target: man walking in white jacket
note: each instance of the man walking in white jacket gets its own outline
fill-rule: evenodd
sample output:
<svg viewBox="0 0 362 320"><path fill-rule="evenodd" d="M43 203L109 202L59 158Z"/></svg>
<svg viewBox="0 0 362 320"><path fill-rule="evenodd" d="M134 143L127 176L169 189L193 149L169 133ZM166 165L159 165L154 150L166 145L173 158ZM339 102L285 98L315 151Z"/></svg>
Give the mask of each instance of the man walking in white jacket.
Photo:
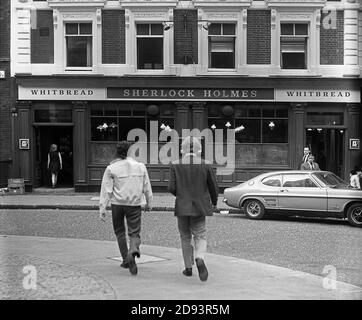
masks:
<svg viewBox="0 0 362 320"><path fill-rule="evenodd" d="M136 161L127 155L131 143L126 141L122 141L117 144L117 159L113 160L105 170L102 181L99 206L100 218L105 221L106 208L109 201L111 202L112 218L114 231L117 238L119 249L123 259L122 268L129 268L131 274L136 275L138 271L135 256L140 257L140 248L141 241L140 237L141 225L141 207L143 194L146 200L145 210L151 209L152 191L150 182L147 170L144 164ZM126 239L125 228L125 219L126 217L128 233L130 242L128 248Z"/></svg>

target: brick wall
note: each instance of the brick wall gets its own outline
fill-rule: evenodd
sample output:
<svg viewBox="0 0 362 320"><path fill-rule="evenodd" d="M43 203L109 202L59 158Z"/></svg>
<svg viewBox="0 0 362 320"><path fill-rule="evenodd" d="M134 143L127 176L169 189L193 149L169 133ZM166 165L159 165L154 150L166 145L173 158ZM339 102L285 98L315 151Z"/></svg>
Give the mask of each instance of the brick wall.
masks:
<svg viewBox="0 0 362 320"><path fill-rule="evenodd" d="M36 28L31 30L31 63L54 63L54 38L53 15L53 10L36 10ZM35 15L31 18L35 19Z"/></svg>
<svg viewBox="0 0 362 320"><path fill-rule="evenodd" d="M193 10L175 9L174 12L174 64L187 64L198 63L198 41L197 10Z"/></svg>
<svg viewBox="0 0 362 320"><path fill-rule="evenodd" d="M12 157L11 150L11 119L10 115L11 99L10 57L10 0L1 0L0 3L0 70L5 71L5 79L0 79L0 186L5 186L7 183L7 179L9 175L9 164L8 159Z"/></svg>
<svg viewBox="0 0 362 320"><path fill-rule="evenodd" d="M126 59L125 58L126 54L125 45L125 10L102 10L102 64L124 64Z"/></svg>
<svg viewBox="0 0 362 320"><path fill-rule="evenodd" d="M271 16L269 10L248 10L247 15L247 64L271 64Z"/></svg>
<svg viewBox="0 0 362 320"><path fill-rule="evenodd" d="M328 29L324 27L324 20L329 13L322 13L321 17L320 36L320 65L326 65L330 64L335 65L344 65L344 11L337 11L337 15L336 28L330 28Z"/></svg>
<svg viewBox="0 0 362 320"><path fill-rule="evenodd" d="M358 48L359 64L361 72L362 72L362 11L359 11L358 20ZM362 161L362 154L361 155L361 163ZM361 127L361 134L362 132L362 125ZM360 152L362 153L362 151ZM361 75L362 77L362 74Z"/></svg>

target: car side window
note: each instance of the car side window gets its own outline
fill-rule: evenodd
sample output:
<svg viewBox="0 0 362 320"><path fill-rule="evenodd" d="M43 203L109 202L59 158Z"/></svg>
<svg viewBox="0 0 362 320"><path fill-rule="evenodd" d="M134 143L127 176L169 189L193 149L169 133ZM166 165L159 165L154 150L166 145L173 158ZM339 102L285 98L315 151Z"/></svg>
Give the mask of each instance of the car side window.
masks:
<svg viewBox="0 0 362 320"><path fill-rule="evenodd" d="M277 175L278 176L273 176L265 178L262 180L262 184L263 184L267 186L277 187L281 187L281 176Z"/></svg>
<svg viewBox="0 0 362 320"><path fill-rule="evenodd" d="M289 175L284 175L283 180L283 187L296 188L300 187L305 188L315 188L317 187L315 183L310 179L308 175L298 174L291 174Z"/></svg>

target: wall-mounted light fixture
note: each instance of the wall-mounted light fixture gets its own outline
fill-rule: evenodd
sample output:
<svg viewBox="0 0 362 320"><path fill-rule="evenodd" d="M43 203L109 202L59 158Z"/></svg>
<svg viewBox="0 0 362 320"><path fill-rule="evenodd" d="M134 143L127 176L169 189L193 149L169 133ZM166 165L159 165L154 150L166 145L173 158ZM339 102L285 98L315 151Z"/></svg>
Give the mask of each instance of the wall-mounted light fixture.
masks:
<svg viewBox="0 0 362 320"><path fill-rule="evenodd" d="M169 30L173 27L174 21L172 20L165 20L167 21L163 21L162 23L164 31L168 31ZM201 26L206 30L208 30L211 23L209 20L197 20L197 22L207 22ZM184 27L185 37L187 34L187 30L186 26L187 20L185 16L184 17Z"/></svg>
<svg viewBox="0 0 362 320"><path fill-rule="evenodd" d="M102 130L106 131L108 128L108 127L107 123L104 123L98 126L97 125L97 129L100 131L104 131Z"/></svg>
<svg viewBox="0 0 362 320"><path fill-rule="evenodd" d="M211 22L207 21L205 22L207 23L202 25L203 29L208 30L210 25L211 25ZM202 22L206 20L198 20Z"/></svg>
<svg viewBox="0 0 362 320"><path fill-rule="evenodd" d="M269 126L270 130L273 130L275 126L274 122L272 121L270 121Z"/></svg>
<svg viewBox="0 0 362 320"><path fill-rule="evenodd" d="M166 31L170 30L173 26L173 21L164 21L162 22L163 28L163 30Z"/></svg>
<svg viewBox="0 0 362 320"><path fill-rule="evenodd" d="M12 107L11 109L11 113L12 117L17 117L18 115L18 111L16 107Z"/></svg>
<svg viewBox="0 0 362 320"><path fill-rule="evenodd" d="M241 132L246 128L242 125L240 126L236 128L235 127L235 132Z"/></svg>

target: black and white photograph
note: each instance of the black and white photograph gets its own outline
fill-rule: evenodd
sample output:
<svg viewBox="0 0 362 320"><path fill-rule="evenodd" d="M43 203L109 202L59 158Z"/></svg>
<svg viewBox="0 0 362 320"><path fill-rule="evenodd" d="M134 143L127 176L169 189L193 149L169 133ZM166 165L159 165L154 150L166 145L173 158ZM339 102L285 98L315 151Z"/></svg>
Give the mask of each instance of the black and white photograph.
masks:
<svg viewBox="0 0 362 320"><path fill-rule="evenodd" d="M362 301L362 0L0 0L0 301L118 301L127 319L207 317L229 318L242 307L237 301Z"/></svg>

